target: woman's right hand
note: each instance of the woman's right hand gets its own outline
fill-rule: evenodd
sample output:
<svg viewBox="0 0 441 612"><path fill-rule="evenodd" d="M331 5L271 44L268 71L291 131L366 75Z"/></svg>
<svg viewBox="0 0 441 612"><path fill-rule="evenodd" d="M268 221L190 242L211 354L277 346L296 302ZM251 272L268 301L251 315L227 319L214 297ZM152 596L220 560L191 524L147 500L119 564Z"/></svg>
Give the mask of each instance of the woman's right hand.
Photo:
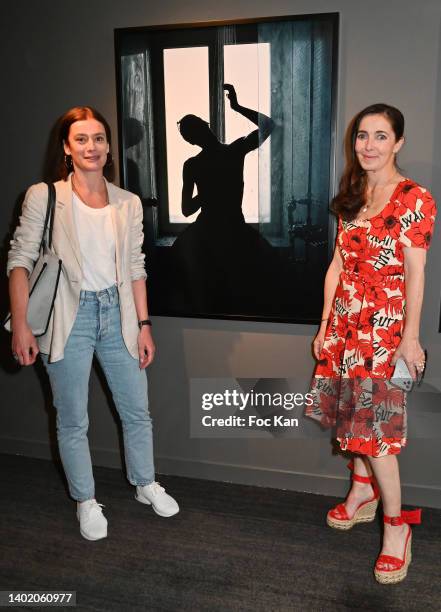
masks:
<svg viewBox="0 0 441 612"><path fill-rule="evenodd" d="M234 110L239 106L237 98L236 90L232 84L224 83L223 88L226 92L226 94L230 102L231 108Z"/></svg>
<svg viewBox="0 0 441 612"><path fill-rule="evenodd" d="M14 358L16 358L18 363L23 366L32 365L36 360L39 350L36 339L27 323L25 323L17 327L13 327L12 342L12 351Z"/></svg>
<svg viewBox="0 0 441 612"><path fill-rule="evenodd" d="M313 341L313 352L316 359L318 360L323 347L326 330L327 321L323 321L321 324L319 329Z"/></svg>

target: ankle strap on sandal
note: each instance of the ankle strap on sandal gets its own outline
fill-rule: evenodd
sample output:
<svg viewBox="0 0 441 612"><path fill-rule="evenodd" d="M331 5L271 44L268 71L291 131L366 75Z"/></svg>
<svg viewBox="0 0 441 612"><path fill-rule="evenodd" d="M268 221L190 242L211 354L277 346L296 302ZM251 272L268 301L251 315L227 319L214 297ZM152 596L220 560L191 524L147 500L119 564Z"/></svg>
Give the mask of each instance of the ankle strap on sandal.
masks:
<svg viewBox="0 0 441 612"><path fill-rule="evenodd" d="M352 472L352 480L353 480L360 483L369 484L373 484L374 482L374 477L372 476L363 476L359 475L354 472L354 463L352 460L347 464L347 468Z"/></svg>
<svg viewBox="0 0 441 612"><path fill-rule="evenodd" d="M371 484L373 484L373 477L371 476L362 476L357 474L353 472L352 475L352 480L360 483Z"/></svg>
<svg viewBox="0 0 441 612"><path fill-rule="evenodd" d="M405 524L421 524L421 509L417 509L409 511L402 510L400 516L396 516L392 517L385 515L383 517L384 523L389 524L395 526L399 526Z"/></svg>

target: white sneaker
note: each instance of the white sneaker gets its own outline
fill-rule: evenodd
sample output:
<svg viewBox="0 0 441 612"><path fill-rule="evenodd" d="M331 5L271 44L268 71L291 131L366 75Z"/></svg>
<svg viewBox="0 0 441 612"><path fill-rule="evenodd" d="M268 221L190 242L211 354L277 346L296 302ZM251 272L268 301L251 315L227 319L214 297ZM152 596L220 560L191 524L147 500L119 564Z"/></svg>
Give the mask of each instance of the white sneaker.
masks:
<svg viewBox="0 0 441 612"><path fill-rule="evenodd" d="M152 505L154 511L159 515L163 517L171 517L179 512L179 507L176 501L171 496L167 494L162 486L157 481L144 486L136 486L136 492L135 499L143 504Z"/></svg>
<svg viewBox="0 0 441 612"><path fill-rule="evenodd" d="M107 537L107 521L102 512L102 504L97 503L95 499L91 499L83 502L77 502L77 517L80 523L80 532L83 537L89 540L98 540Z"/></svg>

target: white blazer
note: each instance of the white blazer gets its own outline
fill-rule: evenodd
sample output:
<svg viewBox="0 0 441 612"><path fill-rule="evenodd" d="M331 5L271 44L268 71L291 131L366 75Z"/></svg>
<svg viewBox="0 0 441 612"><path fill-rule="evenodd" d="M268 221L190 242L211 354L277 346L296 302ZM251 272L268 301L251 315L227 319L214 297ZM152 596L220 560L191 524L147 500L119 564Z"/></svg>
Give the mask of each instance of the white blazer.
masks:
<svg viewBox="0 0 441 612"><path fill-rule="evenodd" d="M62 272L53 311L47 332L37 339L40 351L49 355L50 363L64 358L64 348L77 314L82 280L83 276L81 254L72 211L72 187L70 175L66 181L62 180L55 183L56 195L56 204L53 234L52 249L62 261ZM138 325L131 281L147 277L144 266L143 242L142 207L139 197L106 181L111 209L116 245L116 273L121 315L122 333L126 347L132 356L138 360ZM7 274L15 267L25 267L30 274L38 257L48 198L48 189L46 183L38 183L30 187L26 193L19 224L16 228L8 255Z"/></svg>

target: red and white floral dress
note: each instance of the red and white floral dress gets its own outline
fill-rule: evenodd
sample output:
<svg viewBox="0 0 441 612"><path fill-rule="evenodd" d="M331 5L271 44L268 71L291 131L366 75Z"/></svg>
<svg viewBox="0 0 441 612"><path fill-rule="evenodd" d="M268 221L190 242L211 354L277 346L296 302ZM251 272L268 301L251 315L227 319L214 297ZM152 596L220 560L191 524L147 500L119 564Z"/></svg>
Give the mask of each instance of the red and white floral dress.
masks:
<svg viewBox="0 0 441 612"><path fill-rule="evenodd" d="M336 244L342 256L343 266L327 325L323 347L313 375L311 390L314 402L305 411L306 415L317 420L325 427L335 427L337 439L342 450L378 457L389 454L397 454L406 443L407 430L406 393L390 383L393 370L391 359L401 340L405 316L405 287L403 247L429 248L436 214L436 205L430 193L412 180L406 179L398 184L388 203L380 213L365 221L346 221L339 219Z"/></svg>

